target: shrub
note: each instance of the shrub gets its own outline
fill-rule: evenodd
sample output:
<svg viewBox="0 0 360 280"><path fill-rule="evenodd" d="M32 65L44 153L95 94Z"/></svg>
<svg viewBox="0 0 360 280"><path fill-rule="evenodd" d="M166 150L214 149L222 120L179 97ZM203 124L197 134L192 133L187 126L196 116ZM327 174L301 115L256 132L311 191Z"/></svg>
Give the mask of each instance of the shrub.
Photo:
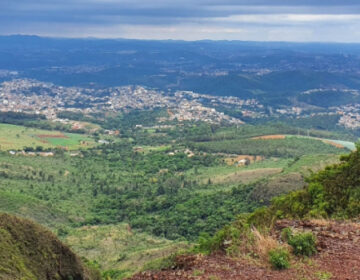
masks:
<svg viewBox="0 0 360 280"><path fill-rule="evenodd" d="M59 227L57 230L57 235L61 237L62 237L66 236L69 232L69 229L66 227Z"/></svg>
<svg viewBox="0 0 360 280"><path fill-rule="evenodd" d="M256 227L257 228L264 228L268 227L272 225L276 219L276 217L274 217L274 214L269 207L262 207L257 209L246 218L246 222L251 225Z"/></svg>
<svg viewBox="0 0 360 280"><path fill-rule="evenodd" d="M279 247L269 251L269 261L274 269L279 269L277 270L286 269L290 267L290 257L289 253L286 249Z"/></svg>
<svg viewBox="0 0 360 280"><path fill-rule="evenodd" d="M311 204L311 211L307 214L311 217L327 217L327 212L329 208L329 203L325 198L325 191L323 185L319 183L314 182L316 183L310 183L308 187L308 192L310 196Z"/></svg>
<svg viewBox="0 0 360 280"><path fill-rule="evenodd" d="M317 250L316 249L316 237L311 233L301 233L291 236L292 237L288 240L288 244L292 246L294 254L297 255L311 256L315 254Z"/></svg>
<svg viewBox="0 0 360 280"><path fill-rule="evenodd" d="M213 248L218 246L218 244L215 245L214 242L214 237L209 237L211 236L207 233L200 233L199 239L198 240L198 244L194 250L194 251L198 253L209 254L212 252Z"/></svg>
<svg viewBox="0 0 360 280"><path fill-rule="evenodd" d="M250 229L248 225L244 225L241 219L235 223L231 225L226 226L220 230L212 237L206 233L201 233L198 241L198 245L193 249L194 253L198 253L209 254L212 252L220 250L225 251L231 255L236 255L239 247L243 240L249 240L250 237L247 235L250 233Z"/></svg>
<svg viewBox="0 0 360 280"><path fill-rule="evenodd" d="M128 271L130 270L124 270L110 269L112 270L108 270L102 273L102 279L123 279L124 277L128 277L132 274Z"/></svg>
<svg viewBox="0 0 360 280"><path fill-rule="evenodd" d="M356 187L350 191L350 195L348 205L346 211L347 216L350 217L355 217L359 216L360 212L360 187Z"/></svg>
<svg viewBox="0 0 360 280"><path fill-rule="evenodd" d="M179 252L176 254L172 254L169 256L151 261L145 264L144 269L144 270L148 270L155 271L168 269L173 268L176 266L175 261L177 255L182 253L184 252Z"/></svg>
<svg viewBox="0 0 360 280"><path fill-rule="evenodd" d="M284 228L281 233L281 239L285 242L289 242L289 240L290 240L292 236L292 232L290 228Z"/></svg>

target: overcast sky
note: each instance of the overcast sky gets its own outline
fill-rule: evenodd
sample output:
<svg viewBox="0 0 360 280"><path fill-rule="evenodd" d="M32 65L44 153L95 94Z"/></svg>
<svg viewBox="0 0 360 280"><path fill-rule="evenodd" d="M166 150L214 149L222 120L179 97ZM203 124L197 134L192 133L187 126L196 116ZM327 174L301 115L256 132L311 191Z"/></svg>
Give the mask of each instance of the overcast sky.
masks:
<svg viewBox="0 0 360 280"><path fill-rule="evenodd" d="M166 39L182 39L186 40L215 39L270 41L301 41L360 42L360 0L226 0L104 0L0 0L0 34L30 34L59 37L90 37L113 38Z"/></svg>

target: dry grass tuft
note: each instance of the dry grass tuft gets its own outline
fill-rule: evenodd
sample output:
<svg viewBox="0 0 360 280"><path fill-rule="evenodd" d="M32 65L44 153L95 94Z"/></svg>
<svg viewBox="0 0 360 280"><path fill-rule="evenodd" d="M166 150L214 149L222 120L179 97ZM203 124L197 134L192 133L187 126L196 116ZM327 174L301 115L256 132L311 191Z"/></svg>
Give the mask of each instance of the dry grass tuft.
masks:
<svg viewBox="0 0 360 280"><path fill-rule="evenodd" d="M264 260L268 260L268 255L269 251L279 247L279 244L275 239L268 235L264 235L259 232L256 228L252 228L252 232L255 237L254 251L260 258Z"/></svg>
<svg viewBox="0 0 360 280"><path fill-rule="evenodd" d="M312 219L311 218L310 223L315 225L316 226L329 226L332 222L332 221L324 219L320 219L322 218L318 219Z"/></svg>

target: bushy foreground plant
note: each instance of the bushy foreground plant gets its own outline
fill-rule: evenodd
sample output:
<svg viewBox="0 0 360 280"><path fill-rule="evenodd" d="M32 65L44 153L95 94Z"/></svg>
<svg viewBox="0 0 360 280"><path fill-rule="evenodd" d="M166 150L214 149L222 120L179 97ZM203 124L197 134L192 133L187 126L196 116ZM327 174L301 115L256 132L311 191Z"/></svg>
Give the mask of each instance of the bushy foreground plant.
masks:
<svg viewBox="0 0 360 280"><path fill-rule="evenodd" d="M293 233L290 228L284 228L281 233L281 237L283 241L287 242L290 246L292 246L294 254L296 255L311 256L315 254L317 252L316 247L316 237L313 233L309 232L294 234Z"/></svg>
<svg viewBox="0 0 360 280"><path fill-rule="evenodd" d="M273 268L276 269L280 270L289 268L290 266L290 255L288 251L285 248L279 247L269 251L269 261Z"/></svg>
<svg viewBox="0 0 360 280"><path fill-rule="evenodd" d="M205 233L201 234L198 241L198 245L195 247L194 251L198 253L208 254L214 251L221 250L225 251L231 255L236 255L240 249L240 247L249 246L253 237L251 233L250 226L246 222L243 217L239 217L237 221L230 225L224 227L220 230L212 237ZM243 252L245 249L243 248Z"/></svg>
<svg viewBox="0 0 360 280"><path fill-rule="evenodd" d="M311 256L315 254L317 252L316 247L316 237L310 232L306 233L301 233L291 236L289 240L288 239L288 244L292 246L294 254L296 255Z"/></svg>

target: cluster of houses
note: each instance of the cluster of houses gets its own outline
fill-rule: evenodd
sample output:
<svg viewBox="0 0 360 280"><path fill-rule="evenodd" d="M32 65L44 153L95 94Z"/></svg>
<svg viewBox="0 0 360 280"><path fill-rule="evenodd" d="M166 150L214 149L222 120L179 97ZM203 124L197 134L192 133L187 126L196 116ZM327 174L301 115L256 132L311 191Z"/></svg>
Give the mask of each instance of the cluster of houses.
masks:
<svg viewBox="0 0 360 280"><path fill-rule="evenodd" d="M194 156L195 154L194 152L189 149L185 149L183 152L183 153L187 155L188 158L190 158ZM170 156L174 156L176 154L181 152L182 151L176 150L172 151L174 152L169 152L168 155Z"/></svg>
<svg viewBox="0 0 360 280"><path fill-rule="evenodd" d="M23 150L24 151L18 151L10 150L9 153L10 155L14 155L29 156L35 156L50 157L54 156L54 153L52 152L35 152L31 151L27 152Z"/></svg>
<svg viewBox="0 0 360 280"><path fill-rule="evenodd" d="M57 113L65 111L81 112L85 114L108 111L114 112L121 111L138 110L160 108L168 108L172 110L167 119L176 119L179 121L203 121L211 123L217 123L226 122L238 124L242 123L239 119L234 118L216 110L216 106L231 105L240 108L244 107L251 108L255 111L262 110L262 105L253 99L246 100L242 100L236 97L223 97L206 95L189 92L176 92L173 94L146 88L139 86L128 86L99 89L72 87L64 87L29 79L16 79L0 84L0 111L30 112L45 115L48 119L66 124L71 124L74 130L84 129L82 122L76 122L63 119L57 117Z"/></svg>
<svg viewBox="0 0 360 280"><path fill-rule="evenodd" d="M46 152L42 151L43 152L26 151L22 150L23 151L18 151L10 150L9 153L10 155L17 156L35 156L48 157L52 157L56 154L55 153L50 151ZM82 156L80 152L76 151L74 151L69 154L71 157Z"/></svg>
<svg viewBox="0 0 360 280"><path fill-rule="evenodd" d="M248 166L249 165L255 162L260 161L264 159L262 156L242 155L232 155L229 157L225 158L225 162L229 165L234 165L238 167Z"/></svg>

